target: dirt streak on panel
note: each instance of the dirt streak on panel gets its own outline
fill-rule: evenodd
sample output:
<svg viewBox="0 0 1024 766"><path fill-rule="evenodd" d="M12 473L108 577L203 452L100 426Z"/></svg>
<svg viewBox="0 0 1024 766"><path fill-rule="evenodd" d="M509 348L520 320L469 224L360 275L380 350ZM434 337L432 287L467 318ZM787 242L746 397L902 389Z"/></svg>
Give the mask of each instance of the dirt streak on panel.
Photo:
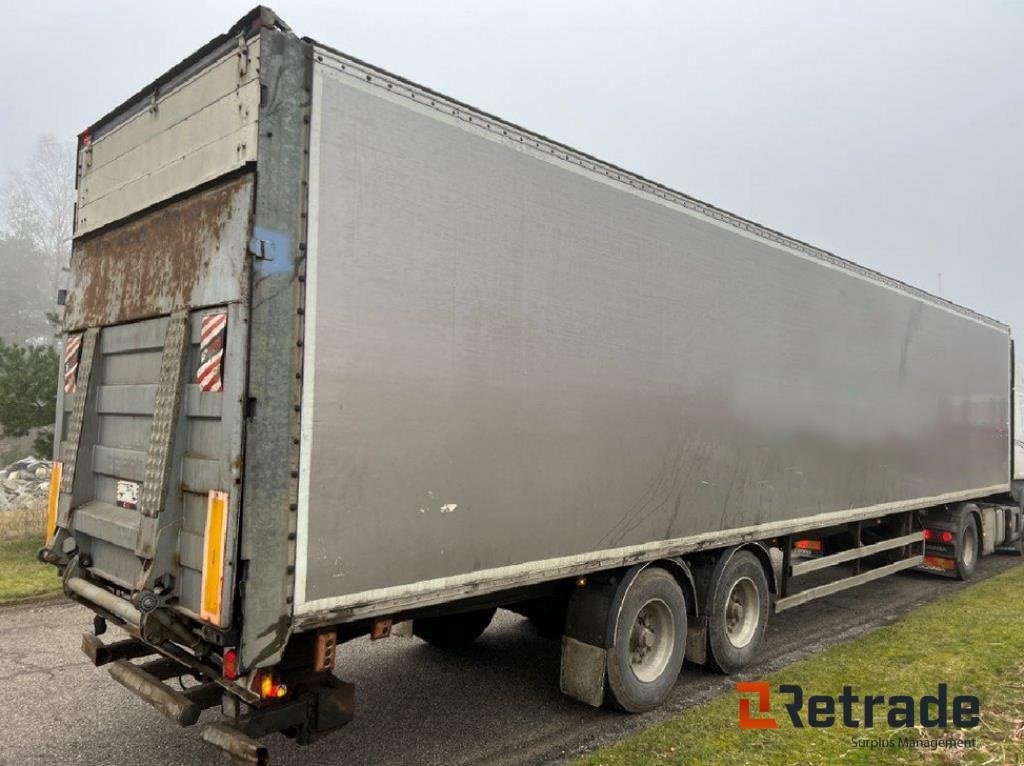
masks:
<svg viewBox="0 0 1024 766"><path fill-rule="evenodd" d="M194 306L211 288L203 282L231 272L218 262L223 244L244 248L244 242L222 243L222 233L233 217L248 213L252 182L250 177L244 176L184 198L127 223L75 243L72 261L72 275L65 316L65 329L111 324L165 314L178 309ZM232 299L239 294L240 286L223 284L224 300Z"/></svg>

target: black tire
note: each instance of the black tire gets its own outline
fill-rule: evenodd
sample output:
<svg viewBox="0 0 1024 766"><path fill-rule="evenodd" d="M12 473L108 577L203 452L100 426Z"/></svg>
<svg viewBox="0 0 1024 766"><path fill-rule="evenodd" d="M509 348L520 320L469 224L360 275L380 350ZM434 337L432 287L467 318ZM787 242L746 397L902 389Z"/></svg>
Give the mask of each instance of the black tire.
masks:
<svg viewBox="0 0 1024 766"><path fill-rule="evenodd" d="M956 541L956 577L961 580L969 580L976 568L980 552L980 539L976 522L974 516L966 512L961 519Z"/></svg>
<svg viewBox="0 0 1024 766"><path fill-rule="evenodd" d="M637 713L653 709L662 703L672 691L684 660L687 626L686 603L682 590L673 576L665 570L657 567L650 567L641 571L629 586L618 613L614 635L614 644L608 653L606 702L611 706L626 712Z"/></svg>
<svg viewBox="0 0 1024 766"><path fill-rule="evenodd" d="M763 567L755 555L749 551L739 551L732 555L723 567L716 582L712 584L712 594L710 602L708 630L709 649L708 664L714 669L726 674L734 673L751 663L759 651L768 620L770 596L768 584Z"/></svg>
<svg viewBox="0 0 1024 766"><path fill-rule="evenodd" d="M480 610L436 617L422 618L413 620L413 634L436 647L444 649L457 649L467 647L481 635L489 625L496 611L496 607Z"/></svg>

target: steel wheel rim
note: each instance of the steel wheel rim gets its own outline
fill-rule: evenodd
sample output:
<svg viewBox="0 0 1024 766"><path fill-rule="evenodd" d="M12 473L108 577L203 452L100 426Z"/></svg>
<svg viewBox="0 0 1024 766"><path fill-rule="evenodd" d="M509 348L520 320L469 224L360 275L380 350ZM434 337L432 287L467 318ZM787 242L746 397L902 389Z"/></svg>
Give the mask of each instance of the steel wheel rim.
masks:
<svg viewBox="0 0 1024 766"><path fill-rule="evenodd" d="M975 559L976 549L975 532L973 526L968 526L963 537L963 541L964 549L962 558L964 567L969 569L973 564Z"/></svg>
<svg viewBox="0 0 1024 766"><path fill-rule="evenodd" d="M669 664L675 644L675 622L671 610L665 602L660 599L652 599L644 604L637 613L629 636L630 665L633 673L640 682L648 683L657 680Z"/></svg>
<svg viewBox="0 0 1024 766"><path fill-rule="evenodd" d="M735 648L743 648L750 644L756 634L760 619L760 595L754 582L749 577L742 577L735 582L727 597L724 608L724 621L727 639Z"/></svg>

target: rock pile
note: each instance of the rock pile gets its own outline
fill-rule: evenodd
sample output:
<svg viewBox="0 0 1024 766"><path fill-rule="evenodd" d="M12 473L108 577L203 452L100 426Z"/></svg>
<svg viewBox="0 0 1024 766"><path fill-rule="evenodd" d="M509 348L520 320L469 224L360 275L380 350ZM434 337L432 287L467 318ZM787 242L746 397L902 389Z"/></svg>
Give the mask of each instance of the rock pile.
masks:
<svg viewBox="0 0 1024 766"><path fill-rule="evenodd" d="M46 501L48 495L51 466L50 461L29 457L17 461L0 470L0 511L36 506Z"/></svg>

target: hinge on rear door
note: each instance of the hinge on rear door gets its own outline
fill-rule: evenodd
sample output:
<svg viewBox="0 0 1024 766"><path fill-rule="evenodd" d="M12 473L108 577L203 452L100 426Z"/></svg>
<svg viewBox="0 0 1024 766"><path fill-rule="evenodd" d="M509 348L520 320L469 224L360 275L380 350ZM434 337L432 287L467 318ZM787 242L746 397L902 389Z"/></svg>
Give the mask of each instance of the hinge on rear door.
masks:
<svg viewBox="0 0 1024 766"><path fill-rule="evenodd" d="M250 55L248 45L244 36L238 35L238 49L237 53L239 60L239 68L238 72L239 78L244 77L247 73L250 61Z"/></svg>
<svg viewBox="0 0 1024 766"><path fill-rule="evenodd" d="M82 167L79 175L83 174L92 167L93 155L93 149L91 141L90 143L83 145L81 152L81 159Z"/></svg>

